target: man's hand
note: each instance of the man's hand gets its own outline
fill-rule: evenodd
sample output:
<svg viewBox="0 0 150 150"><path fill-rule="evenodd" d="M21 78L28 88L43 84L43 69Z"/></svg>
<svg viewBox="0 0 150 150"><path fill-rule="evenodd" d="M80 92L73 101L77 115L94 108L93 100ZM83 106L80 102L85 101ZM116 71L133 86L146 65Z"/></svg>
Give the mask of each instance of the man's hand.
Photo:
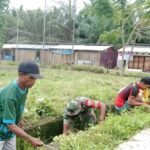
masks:
<svg viewBox="0 0 150 150"><path fill-rule="evenodd" d="M32 137L29 141L33 147L37 148L38 147L42 146L44 143L38 138L36 138Z"/></svg>
<svg viewBox="0 0 150 150"><path fill-rule="evenodd" d="M24 128L24 121L22 120L18 123L18 127L22 128L23 130Z"/></svg>
<svg viewBox="0 0 150 150"><path fill-rule="evenodd" d="M148 101L144 103L148 104L146 105L150 105L150 102Z"/></svg>
<svg viewBox="0 0 150 150"><path fill-rule="evenodd" d="M42 146L43 144L43 143L40 139L36 138L35 138L31 136L27 133L21 128L19 127L15 124L7 124L7 126L11 132L12 132L18 136L22 138L31 144L32 144L32 146L36 148Z"/></svg>
<svg viewBox="0 0 150 150"><path fill-rule="evenodd" d="M143 105L145 107L150 107L150 103L149 105L147 102L144 102Z"/></svg>

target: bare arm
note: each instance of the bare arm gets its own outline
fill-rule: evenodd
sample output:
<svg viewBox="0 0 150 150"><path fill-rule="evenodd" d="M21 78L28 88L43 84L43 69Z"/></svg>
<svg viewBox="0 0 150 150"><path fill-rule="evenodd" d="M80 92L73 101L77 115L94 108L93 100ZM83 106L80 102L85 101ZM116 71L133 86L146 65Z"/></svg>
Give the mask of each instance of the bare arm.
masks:
<svg viewBox="0 0 150 150"><path fill-rule="evenodd" d="M7 126L11 132L12 132L18 136L22 138L31 144L32 144L33 147L38 147L43 145L43 143L40 139L36 138L33 137L28 134L22 129L21 128L14 124L8 124Z"/></svg>
<svg viewBox="0 0 150 150"><path fill-rule="evenodd" d="M64 124L63 127L63 134L68 135L69 134L70 128L69 124Z"/></svg>
<svg viewBox="0 0 150 150"><path fill-rule="evenodd" d="M128 99L128 104L134 106L141 106L145 104L141 101L139 101L135 98L137 97L130 96Z"/></svg>
<svg viewBox="0 0 150 150"><path fill-rule="evenodd" d="M103 121L105 119L106 109L106 104L105 104L101 102L101 106L100 111L99 121Z"/></svg>

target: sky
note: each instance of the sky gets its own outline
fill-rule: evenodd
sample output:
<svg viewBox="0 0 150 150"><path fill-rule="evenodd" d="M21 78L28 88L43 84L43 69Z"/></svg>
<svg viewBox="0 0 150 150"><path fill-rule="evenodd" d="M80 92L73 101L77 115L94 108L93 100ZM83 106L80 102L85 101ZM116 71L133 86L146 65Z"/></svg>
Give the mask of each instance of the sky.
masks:
<svg viewBox="0 0 150 150"><path fill-rule="evenodd" d="M26 10L29 9L27 10L31 10L39 8L43 10L44 10L45 4L45 0L10 0L10 8L18 8L22 5L24 6L22 7ZM90 0L77 0L77 6L76 10L77 8L77 13L84 8L84 2L89 3ZM58 1L61 1L59 0L46 0L47 4L47 8L54 6L59 6ZM128 0L129 3L132 3L136 0ZM64 1L66 3L69 1L67 0L61 0Z"/></svg>
<svg viewBox="0 0 150 150"><path fill-rule="evenodd" d="M45 0L10 0L10 8L19 8L22 4L24 9L28 9L32 10L35 9L40 8L44 10L45 2ZM84 3L82 2L89 2L89 0L77 0L77 12L78 12L82 9L84 8ZM57 2L60 0L46 0L47 6L48 8L52 6L59 6L59 4ZM66 3L69 1L67 0L62 0Z"/></svg>

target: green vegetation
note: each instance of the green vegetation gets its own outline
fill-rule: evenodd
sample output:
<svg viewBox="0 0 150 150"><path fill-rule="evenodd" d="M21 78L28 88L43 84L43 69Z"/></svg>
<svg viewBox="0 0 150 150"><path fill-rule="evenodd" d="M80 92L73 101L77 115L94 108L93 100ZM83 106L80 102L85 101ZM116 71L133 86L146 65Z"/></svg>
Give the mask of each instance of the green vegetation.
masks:
<svg viewBox="0 0 150 150"><path fill-rule="evenodd" d="M59 69L70 70L83 71L97 73L105 73L108 71L103 67L96 66L86 65L53 65L49 68L55 69Z"/></svg>
<svg viewBox="0 0 150 150"><path fill-rule="evenodd" d="M68 136L63 136L55 137L55 141L59 143L62 150L72 150L70 149L77 150L84 150L82 149L88 150L92 150L90 149L97 150L114 150L117 145L125 140L126 140L140 130L146 127L149 127L150 121L150 117L148 112L143 112L145 111L141 108L142 109L137 109L130 112L123 113L122 115L116 115L110 114L106 119L105 123L102 125L93 126L86 131L81 131L76 134L72 134Z"/></svg>
<svg viewBox="0 0 150 150"><path fill-rule="evenodd" d="M0 0L0 49L1 47L2 46L5 39L5 35L4 32L5 34L6 22L6 17L4 17L4 15L8 6L8 4L9 0Z"/></svg>
<svg viewBox="0 0 150 150"><path fill-rule="evenodd" d="M62 117L64 109L68 101L78 96L84 96L102 101L108 104L113 104L115 96L119 89L123 86L131 82L139 81L140 76L144 76L149 75L144 73L132 73L131 76L118 76L115 70L109 70L109 73L97 73L89 72L89 68L86 66L82 71L78 71L70 69L71 67L62 66L67 70L61 69L54 69L46 68L41 70L45 77L45 78L41 80L37 80L36 84L30 91L28 96L27 103L25 111L24 119L26 123L26 127L32 127L36 124L42 122L45 117L48 117L53 119ZM107 117L104 125L100 125L94 126L90 128L86 131L80 131L76 134L72 134L66 137L62 136L56 137L55 139L60 145L62 150L72 150L70 149L78 150L82 150L83 148L87 150L94 149L94 150L105 149L114 149L119 143L128 138L139 130L149 126L150 122L149 112L145 111L143 108L139 108L132 111L121 114L123 115L109 114ZM17 74L15 69L9 70L5 70L0 73L1 80L0 81L0 87L1 87L7 84L12 80L16 78ZM27 144L26 149L33 149ZM39 130L37 136L39 135L41 130ZM85 71L87 68L88 72Z"/></svg>
<svg viewBox="0 0 150 150"><path fill-rule="evenodd" d="M149 0L138 0L131 3L127 0L89 0L89 3L85 3L85 8L77 14L76 12L75 23L75 43L80 44L113 44L116 46L121 46L125 44L128 40L132 31L134 30L134 32L129 40L129 44L138 43L150 43L149 33L150 34L149 26L150 26L149 20L150 16L149 9L150 5ZM33 10L24 10L23 5L18 9L14 8L13 10L10 9L3 14L0 18L6 22L3 24L3 28L6 29L5 35L3 32L3 37L0 35L0 40L4 37L6 41L16 43L16 39L17 33L16 28L18 25L19 33L19 42L22 43L33 44L37 44L42 43L43 27L43 19L44 13L41 9ZM47 6L46 21L46 27L45 29L46 33L45 38L45 42L49 43L53 42L64 43L72 43L73 23L75 10L74 5L74 0L68 0L66 4L65 1L61 0L57 3L59 7L53 6ZM0 9L4 10L4 4L7 4L8 0L1 0L3 3L0 2ZM0 21L0 26L1 28L2 21Z"/></svg>

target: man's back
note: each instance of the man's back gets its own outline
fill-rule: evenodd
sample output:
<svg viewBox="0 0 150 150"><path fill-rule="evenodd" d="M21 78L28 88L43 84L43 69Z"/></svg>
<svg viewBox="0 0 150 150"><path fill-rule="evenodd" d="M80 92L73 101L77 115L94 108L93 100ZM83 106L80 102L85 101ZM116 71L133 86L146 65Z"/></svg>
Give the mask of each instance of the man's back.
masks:
<svg viewBox="0 0 150 150"><path fill-rule="evenodd" d="M115 100L115 106L122 107L124 105L125 101L127 101L130 95L131 96L135 96L133 97L137 96L138 92L139 92L139 88L137 83L134 84L132 83L122 88L119 92Z"/></svg>

